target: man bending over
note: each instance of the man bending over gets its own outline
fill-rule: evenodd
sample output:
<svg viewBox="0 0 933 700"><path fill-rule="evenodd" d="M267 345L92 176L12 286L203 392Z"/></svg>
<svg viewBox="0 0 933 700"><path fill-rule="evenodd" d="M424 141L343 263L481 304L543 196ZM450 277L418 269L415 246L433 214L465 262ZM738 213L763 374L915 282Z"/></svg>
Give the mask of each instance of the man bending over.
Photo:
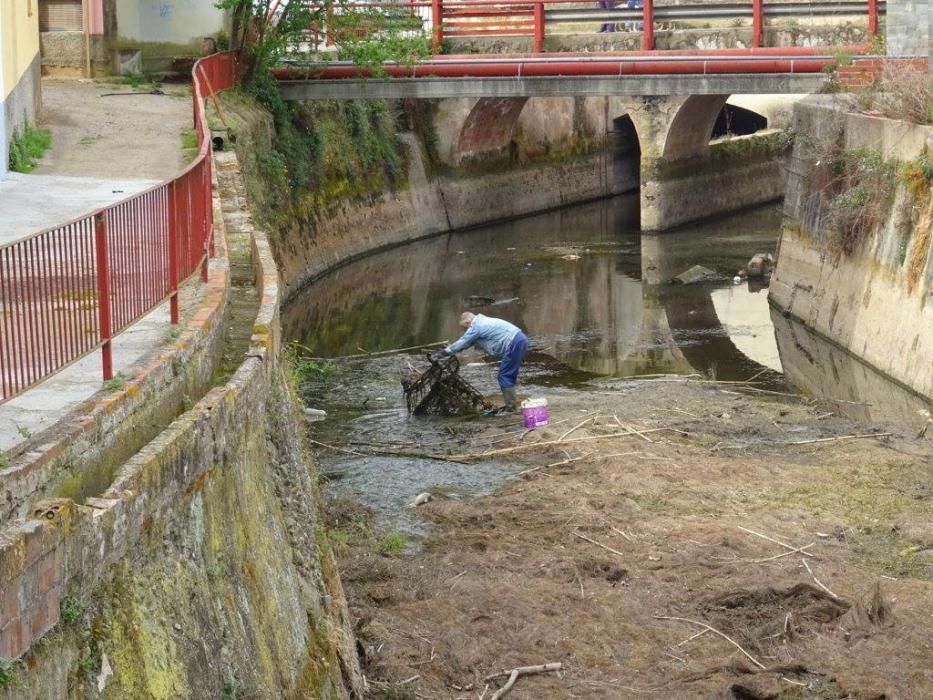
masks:
<svg viewBox="0 0 933 700"><path fill-rule="evenodd" d="M464 311L460 319L460 326L466 329L465 333L456 341L443 350L433 354L431 359L436 360L446 355L454 355L476 344L486 354L502 358L497 378L504 399L505 411L512 412L517 410L517 400L515 388L519 371L528 349L528 338L518 327L504 320Z"/></svg>

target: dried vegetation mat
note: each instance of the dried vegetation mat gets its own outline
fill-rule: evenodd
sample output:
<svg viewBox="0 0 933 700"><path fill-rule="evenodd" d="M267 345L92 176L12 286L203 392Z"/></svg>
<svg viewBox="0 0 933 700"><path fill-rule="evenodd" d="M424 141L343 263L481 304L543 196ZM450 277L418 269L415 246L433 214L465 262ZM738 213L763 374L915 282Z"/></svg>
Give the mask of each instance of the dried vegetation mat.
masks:
<svg viewBox="0 0 933 700"><path fill-rule="evenodd" d="M361 655L372 698L642 698L933 698L933 469L927 437L864 437L870 431L800 398L744 393L716 383L641 382L616 390L556 397L551 427L497 443L498 459L515 460L525 473L492 496L473 499L436 498L419 511L434 527L417 553L387 557L371 545L364 512L332 500L329 527L358 526L336 549L356 622ZM525 675L510 670L559 663Z"/></svg>

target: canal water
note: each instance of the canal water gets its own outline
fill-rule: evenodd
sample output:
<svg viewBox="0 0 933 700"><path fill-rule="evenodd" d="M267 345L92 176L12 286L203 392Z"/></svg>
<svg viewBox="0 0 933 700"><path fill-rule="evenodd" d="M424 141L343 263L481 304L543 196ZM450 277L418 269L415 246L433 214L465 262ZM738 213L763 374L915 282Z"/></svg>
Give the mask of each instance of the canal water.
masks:
<svg viewBox="0 0 933 700"><path fill-rule="evenodd" d="M755 379L758 387L785 392L799 391L833 402L837 411L873 425L905 420L915 423L928 403L888 382L861 363L769 308L766 283L733 279L755 253L774 253L782 215L777 204L662 234L642 235L638 229L638 197L623 196L481 228L434 237L358 260L323 277L284 310L285 334L308 357L337 358L453 340L460 335L459 316L464 309L507 319L525 329L533 345L521 377L522 389L551 394L586 390L601 379L665 374L696 375L728 381ZM323 450L319 459L337 488L376 509L392 526L417 531L419 522L404 507L417 492L442 488L449 494L485 494L497 488L515 467L494 463L464 465L404 454L467 443L482 421L416 419L407 415L399 380L413 369L425 369L424 350L414 352L314 364L318 378L302 387L308 405L328 411L328 419L314 426L315 439L366 455ZM496 394L495 370L476 352L463 356L463 375L485 394ZM671 280L696 264L712 271L702 283L683 285ZM376 449L394 454L367 454Z"/></svg>

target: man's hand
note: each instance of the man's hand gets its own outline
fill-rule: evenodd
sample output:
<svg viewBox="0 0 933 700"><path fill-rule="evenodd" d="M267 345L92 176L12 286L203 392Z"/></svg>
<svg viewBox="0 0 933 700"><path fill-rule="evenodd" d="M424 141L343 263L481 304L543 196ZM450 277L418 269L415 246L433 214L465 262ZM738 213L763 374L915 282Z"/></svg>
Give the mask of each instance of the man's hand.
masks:
<svg viewBox="0 0 933 700"><path fill-rule="evenodd" d="M429 357L430 362L435 363L435 364L449 357L445 351L441 350L442 351L437 351L432 353Z"/></svg>

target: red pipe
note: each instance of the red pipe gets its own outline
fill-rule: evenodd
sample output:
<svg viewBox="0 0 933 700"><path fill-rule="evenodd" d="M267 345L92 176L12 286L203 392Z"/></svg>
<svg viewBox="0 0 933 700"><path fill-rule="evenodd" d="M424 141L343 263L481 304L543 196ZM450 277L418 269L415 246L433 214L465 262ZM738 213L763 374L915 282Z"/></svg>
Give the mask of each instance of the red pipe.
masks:
<svg viewBox="0 0 933 700"><path fill-rule="evenodd" d="M434 77L456 78L469 77L535 77L580 76L742 74L805 73L820 73L825 65L835 63L832 57L814 58L776 57L769 60L751 60L720 58L685 58L679 61L614 61L584 62L574 61L479 63L446 61L412 66L384 66L387 76L403 78ZM369 78L373 73L369 70L345 65L303 69L281 68L276 70L275 75L279 80L336 79Z"/></svg>

